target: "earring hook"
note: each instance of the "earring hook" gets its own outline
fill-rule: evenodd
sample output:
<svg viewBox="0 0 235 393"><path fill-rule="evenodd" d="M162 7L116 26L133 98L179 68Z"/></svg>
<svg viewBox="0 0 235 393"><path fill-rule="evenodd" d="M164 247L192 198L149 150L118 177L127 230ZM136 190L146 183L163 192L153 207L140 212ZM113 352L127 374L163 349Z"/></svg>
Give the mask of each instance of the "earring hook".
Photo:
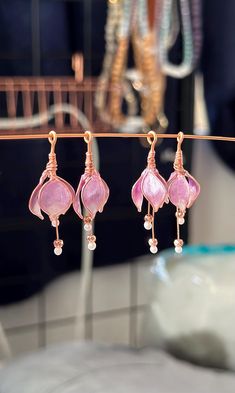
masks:
<svg viewBox="0 0 235 393"><path fill-rule="evenodd" d="M178 145L179 143L180 147L184 139L184 134L181 130L178 134L177 139Z"/></svg>
<svg viewBox="0 0 235 393"><path fill-rule="evenodd" d="M48 139L51 145L51 153L54 153L55 149L55 147L57 140L57 136L56 132L52 130L52 131L49 132L49 135Z"/></svg>
<svg viewBox="0 0 235 393"><path fill-rule="evenodd" d="M151 148L155 148L154 147L157 142L157 134L153 131L152 130L148 132L147 136L147 140L148 142L151 146Z"/></svg>
<svg viewBox="0 0 235 393"><path fill-rule="evenodd" d="M184 172L183 161L183 156L181 148L182 143L184 139L184 133L180 131L178 134L177 139L177 149L174 162L174 169L178 171L183 173Z"/></svg>
<svg viewBox="0 0 235 393"><path fill-rule="evenodd" d="M93 137L92 133L90 131L86 131L84 135L84 141L87 143L88 147L87 149L88 153L91 153L91 144Z"/></svg>

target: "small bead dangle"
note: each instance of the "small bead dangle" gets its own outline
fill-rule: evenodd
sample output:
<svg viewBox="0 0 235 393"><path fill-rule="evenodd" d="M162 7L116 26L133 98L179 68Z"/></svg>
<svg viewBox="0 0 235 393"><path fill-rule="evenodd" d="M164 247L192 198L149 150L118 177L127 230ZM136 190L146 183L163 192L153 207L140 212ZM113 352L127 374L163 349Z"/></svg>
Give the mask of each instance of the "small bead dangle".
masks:
<svg viewBox="0 0 235 393"><path fill-rule="evenodd" d="M63 179L57 176L57 163L56 159L55 148L57 137L55 132L51 131L48 138L51 145L51 150L49 156L49 160L37 186L32 193L29 202L29 210L35 215L44 220L41 210L48 215L52 226L56 228L56 239L54 242L54 251L55 255L62 255L63 240L59 239L59 233L58 229L59 223L59 216L66 213L74 200L75 194L73 187Z"/></svg>
<svg viewBox="0 0 235 393"><path fill-rule="evenodd" d="M87 144L87 148L85 166L85 171L80 180L75 197L73 205L75 211L79 217L83 220L84 226L84 230L88 233L87 238L88 245L88 249L92 251L96 249L96 238L93 233L93 221L97 212L102 212L105 205L109 197L109 189L106 183L101 177L99 173L94 166L92 151L92 135L90 131L86 131L85 134L84 139ZM85 215L82 214L81 201L86 213Z"/></svg>
<svg viewBox="0 0 235 393"><path fill-rule="evenodd" d="M147 230L151 230L152 228L153 216L150 214L146 214L144 218L144 228Z"/></svg>
<svg viewBox="0 0 235 393"><path fill-rule="evenodd" d="M62 254L63 240L59 239L58 239L53 242L54 246L54 252L56 256L57 254L57 256Z"/></svg>
<svg viewBox="0 0 235 393"><path fill-rule="evenodd" d="M157 253L158 249L157 247L158 243L157 239L155 238L154 221L154 216L157 211L162 207L164 203L168 203L167 188L166 180L161 176L156 168L155 155L155 147L157 140L157 135L153 130L148 133L147 139L151 147L148 156L147 163L147 167L142 173L140 177L132 187L132 199L137 208L140 213L142 209L143 198L145 197L148 203L148 211L144 218L144 228L147 230L152 230L152 238L150 238L148 242L150 247L150 252L154 254Z"/></svg>
<svg viewBox="0 0 235 393"><path fill-rule="evenodd" d="M91 232L92 230L92 218L91 216L87 216L83 218L84 224L84 230L87 232Z"/></svg>
<svg viewBox="0 0 235 393"><path fill-rule="evenodd" d="M177 149L174 162L174 171L171 175L167 183L168 188L168 192L169 198L172 204L176 206L176 210L175 217L176 215L177 233L177 239L174 240L175 252L178 253L182 253L183 241L180 237L180 226L184 224L185 218L186 208L190 208L193 204L197 198L200 192L200 186L198 182L184 169L183 164L183 155L181 147L184 138L184 134L179 131L177 139Z"/></svg>

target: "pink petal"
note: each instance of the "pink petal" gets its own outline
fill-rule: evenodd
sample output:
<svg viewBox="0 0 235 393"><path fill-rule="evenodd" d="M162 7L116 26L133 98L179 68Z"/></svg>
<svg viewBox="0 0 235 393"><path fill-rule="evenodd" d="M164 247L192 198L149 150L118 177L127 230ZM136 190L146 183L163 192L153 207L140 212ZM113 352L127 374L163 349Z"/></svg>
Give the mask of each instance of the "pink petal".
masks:
<svg viewBox="0 0 235 393"><path fill-rule="evenodd" d="M182 210L185 210L188 204L189 200L189 185L184 175L178 174L177 172L176 176L171 177L168 181L168 192L170 200L174 205Z"/></svg>
<svg viewBox="0 0 235 393"><path fill-rule="evenodd" d="M176 171L172 172L167 182L168 185L171 181L172 179L173 181L173 178L177 176L177 172Z"/></svg>
<svg viewBox="0 0 235 393"><path fill-rule="evenodd" d="M99 175L95 174L88 179L83 187L81 192L81 196L82 202L86 210L87 209L91 214L93 218L97 212L104 206L105 202L106 194L106 190L101 179Z"/></svg>
<svg viewBox="0 0 235 393"><path fill-rule="evenodd" d="M165 187L167 191L167 184L166 180L163 178L164 177L160 175L157 169L155 169L154 172L158 178L162 181L165 186ZM164 202L168 204L169 202L168 192L167 194L166 192L166 197Z"/></svg>
<svg viewBox="0 0 235 393"><path fill-rule="evenodd" d="M163 204L167 196L167 190L165 185L157 174L151 170L147 170L142 182L142 190L143 194L148 201L152 206L155 212L157 212L160 207L162 207Z"/></svg>
<svg viewBox="0 0 235 393"><path fill-rule="evenodd" d="M61 181L61 180L57 178L50 180L44 184L40 192L39 197L39 203L42 210L49 215L50 218L56 218L60 215L65 213L69 208L73 200L73 192L71 192L71 185L69 188L65 181Z"/></svg>
<svg viewBox="0 0 235 393"><path fill-rule="evenodd" d="M200 193L200 186L198 182L196 181L194 177L189 174L188 175L189 191L189 201L187 207L188 208L190 208L193 204L197 198Z"/></svg>
<svg viewBox="0 0 235 393"><path fill-rule="evenodd" d="M110 193L109 188L105 181L101 178L102 183L104 188L105 197L103 205L99 210L100 214L102 212L105 204L107 203L109 196Z"/></svg>
<svg viewBox="0 0 235 393"><path fill-rule="evenodd" d="M83 217L81 209L80 197L80 193L84 185L87 178L87 175L85 174L83 174L80 179L76 193L74 200L73 205L74 210L78 216L82 219L83 219Z"/></svg>
<svg viewBox="0 0 235 393"><path fill-rule="evenodd" d="M74 188L69 184L71 183L69 183L65 180L58 176L57 175L57 179L58 179L62 182L63 182L64 185L68 187L72 196L72 200L73 198L74 200L75 194Z"/></svg>
<svg viewBox="0 0 235 393"><path fill-rule="evenodd" d="M135 183L132 188L131 194L132 198L132 199L134 203L137 208L138 211L141 212L143 200L143 194L141 186L143 178L143 172L140 177Z"/></svg>
<svg viewBox="0 0 235 393"><path fill-rule="evenodd" d="M43 183L39 183L33 191L30 198L29 203L29 209L31 212L32 213L37 216L41 219L43 220L44 218L41 213L41 209L38 200L38 196L41 189L43 185Z"/></svg>

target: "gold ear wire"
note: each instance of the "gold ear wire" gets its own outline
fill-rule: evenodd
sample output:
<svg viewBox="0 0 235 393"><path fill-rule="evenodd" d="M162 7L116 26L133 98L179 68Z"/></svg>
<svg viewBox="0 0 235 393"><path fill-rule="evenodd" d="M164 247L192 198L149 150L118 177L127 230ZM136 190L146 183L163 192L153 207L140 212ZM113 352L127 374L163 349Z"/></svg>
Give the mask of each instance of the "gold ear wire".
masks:
<svg viewBox="0 0 235 393"><path fill-rule="evenodd" d="M56 132L52 130L52 131L49 132L49 134L48 139L51 145L51 153L54 153L55 149L55 147L57 140L57 136Z"/></svg>

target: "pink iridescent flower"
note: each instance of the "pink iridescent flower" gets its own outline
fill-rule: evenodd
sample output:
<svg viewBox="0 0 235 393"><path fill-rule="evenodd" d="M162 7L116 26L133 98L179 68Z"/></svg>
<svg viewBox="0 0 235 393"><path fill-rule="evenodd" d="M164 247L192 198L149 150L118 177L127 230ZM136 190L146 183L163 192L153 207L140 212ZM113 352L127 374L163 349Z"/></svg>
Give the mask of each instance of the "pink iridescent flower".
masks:
<svg viewBox="0 0 235 393"><path fill-rule="evenodd" d="M184 138L184 134L179 131L177 139L177 149L174 162L174 171L171 175L167 183L169 199L174 206L176 206L176 214L175 212L177 223L177 239L174 240L175 251L178 253L182 252L183 241L180 237L180 231L179 226L184 224L185 220L184 218L186 211L186 209L191 207L197 198L200 192L200 186L198 182L184 169L183 162L183 155L181 147Z"/></svg>
<svg viewBox="0 0 235 393"><path fill-rule="evenodd" d="M33 191L30 198L29 204L29 208L32 213L38 217L43 220L44 218L41 211L42 211L48 215L51 221L53 226L55 226L59 219L59 215L64 215L72 204L75 194L75 193L71 185L61 178L57 176L46 181L47 175L46 177L42 177L39 183Z"/></svg>
<svg viewBox="0 0 235 393"><path fill-rule="evenodd" d="M144 226L146 230L152 230L152 237L153 238L149 239L150 251L155 254L158 251L157 246L158 243L154 233L154 214L162 207L164 203L168 203L167 184L164 178L161 176L156 168L155 157L155 146L157 139L156 133L150 130L148 140L151 145L151 148L147 160L148 164L146 169L142 173L140 177L133 186L131 194L133 201L139 212L141 212L142 208L143 201L144 197L148 203L148 212L144 218ZM154 139L152 140L150 139L150 135Z"/></svg>
<svg viewBox="0 0 235 393"><path fill-rule="evenodd" d="M176 206L180 211L185 211L186 209L191 207L197 198L200 192L200 186L198 182L186 171L183 173L176 171L174 171L171 175L167 183L168 187L168 192L169 198L172 204Z"/></svg>
<svg viewBox="0 0 235 393"><path fill-rule="evenodd" d="M98 171L94 167L92 151L92 135L90 131L86 131L84 138L88 146L88 149L86 155L85 169L85 173L81 177L76 193L73 204L74 209L77 214L84 222L84 228L88 233L87 237L88 245L88 250L94 250L96 247L96 238L94 234L92 234L92 222L95 217L97 212L102 212L105 205L109 197L109 189L105 181L101 177ZM82 205L84 209L85 215L82 211Z"/></svg>
<svg viewBox="0 0 235 393"><path fill-rule="evenodd" d="M74 209L77 214L81 219L85 218L82 213L81 202L84 208L88 213L88 216L92 219L94 219L97 212L102 212L105 205L108 199L109 195L109 189L107 185L98 172L94 169L92 175L85 173L82 175L78 186L73 204Z"/></svg>
<svg viewBox="0 0 235 393"><path fill-rule="evenodd" d="M54 242L54 251L56 255L60 255L62 253L63 241L59 237L58 229L60 216L65 214L73 202L75 195L73 187L63 179L56 175L57 167L56 156L54 151L56 142L56 135L54 131L51 131L49 135L49 140L51 144L51 151L49 155L49 160L46 169L43 173L38 184L32 193L29 202L29 210L38 217L43 220L42 211L48 215L53 227L56 227L56 239Z"/></svg>

